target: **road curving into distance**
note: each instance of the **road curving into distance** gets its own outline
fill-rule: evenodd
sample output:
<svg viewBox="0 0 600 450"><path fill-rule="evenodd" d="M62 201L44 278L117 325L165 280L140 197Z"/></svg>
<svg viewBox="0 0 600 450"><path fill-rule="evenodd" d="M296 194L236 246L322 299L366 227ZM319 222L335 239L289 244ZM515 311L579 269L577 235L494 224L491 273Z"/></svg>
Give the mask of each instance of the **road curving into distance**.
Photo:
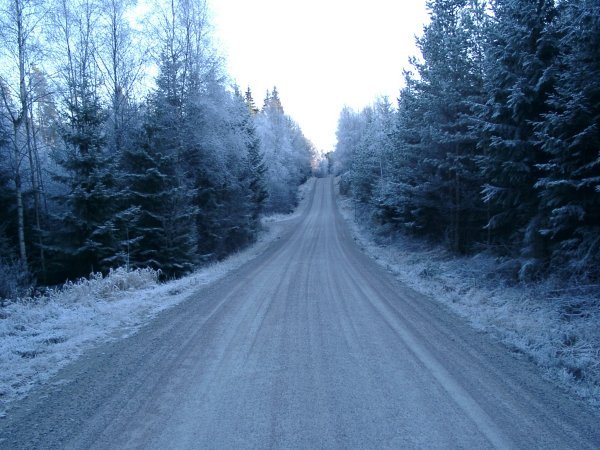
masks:
<svg viewBox="0 0 600 450"><path fill-rule="evenodd" d="M0 423L0 449L36 448L159 449L211 448L446 448L600 448L600 417L597 412L565 395L559 388L540 379L538 371L527 359L513 354L436 303L402 285L360 251L336 209L332 178L317 180L300 213L264 253L216 283L202 289L180 305L164 313L132 337L93 349L14 407Z"/></svg>

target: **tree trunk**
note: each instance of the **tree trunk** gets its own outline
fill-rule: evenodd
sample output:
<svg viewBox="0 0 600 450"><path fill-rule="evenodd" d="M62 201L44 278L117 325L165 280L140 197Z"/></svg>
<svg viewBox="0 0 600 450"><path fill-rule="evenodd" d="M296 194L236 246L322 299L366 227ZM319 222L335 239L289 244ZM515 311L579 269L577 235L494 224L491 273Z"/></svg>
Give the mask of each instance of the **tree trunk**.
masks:
<svg viewBox="0 0 600 450"><path fill-rule="evenodd" d="M460 225L460 200L461 202L460 193L460 176L457 169L455 176L455 197L454 220L454 245L455 251L461 253Z"/></svg>
<svg viewBox="0 0 600 450"><path fill-rule="evenodd" d="M19 171L20 167L20 164L16 164L14 180L15 184L15 193L17 208L17 217L19 253L20 259L24 267L28 267L26 247L25 242L25 236L24 209L22 193L22 185ZM17 136L16 127L15 130L15 140L14 144L15 148L15 158L18 163L19 160L18 141L16 140Z"/></svg>
<svg viewBox="0 0 600 450"><path fill-rule="evenodd" d="M37 244L39 248L40 265L42 276L45 282L46 277L45 256L43 239L41 221L41 180L39 168L39 156L37 153L37 145L35 141L35 135L33 121L32 122L33 112L30 104L27 109L30 116L25 118L25 123L26 139L32 187L34 196L34 212L35 216Z"/></svg>
<svg viewBox="0 0 600 450"><path fill-rule="evenodd" d="M23 20L23 5L22 0L14 0L15 7L17 31L17 39L19 82L20 118L14 123L15 127L14 132L15 158L19 158L18 137L18 129L24 124L26 146L32 172L32 187L36 193L36 185L31 147L28 97L25 62L26 56L26 37ZM20 160L16 159L17 163L15 174L15 186L17 202L18 222L18 233L20 257L25 267L27 267L27 262L25 242L24 221L24 211L20 171Z"/></svg>

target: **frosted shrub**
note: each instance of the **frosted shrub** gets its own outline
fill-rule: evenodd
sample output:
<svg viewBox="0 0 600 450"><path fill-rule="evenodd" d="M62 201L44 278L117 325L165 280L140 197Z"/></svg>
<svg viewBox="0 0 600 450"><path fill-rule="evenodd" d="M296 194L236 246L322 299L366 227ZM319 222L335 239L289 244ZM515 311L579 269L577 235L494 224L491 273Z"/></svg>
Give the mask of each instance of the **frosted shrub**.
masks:
<svg viewBox="0 0 600 450"><path fill-rule="evenodd" d="M130 270L123 268L111 269L105 277L100 273L92 273L88 279L84 278L80 279L75 282L66 282L60 289L50 292L49 297L53 300L62 303L77 303L86 301L92 302L99 298L105 299L109 299L114 297L120 293L155 286L158 282L160 271L149 268Z"/></svg>
<svg viewBox="0 0 600 450"><path fill-rule="evenodd" d="M0 310L0 398L0 418L6 406L5 401L20 397L41 380L47 379L62 366L79 355L95 342L112 339L116 329L126 333L164 307L165 298L157 294L159 272L151 269L128 270L120 268L111 271L105 276L99 273L92 274L89 278L66 283L60 288L49 290L37 297L27 297L13 300Z"/></svg>
<svg viewBox="0 0 600 450"><path fill-rule="evenodd" d="M158 283L160 272L150 268L127 270L124 268L119 268L115 270L111 270L107 277L105 277L99 287L99 295L105 297L110 297L113 293L125 291L136 290L154 286Z"/></svg>
<svg viewBox="0 0 600 450"><path fill-rule="evenodd" d="M20 263L14 262L1 258L0 259L0 300L26 296L31 290L31 281L27 272Z"/></svg>

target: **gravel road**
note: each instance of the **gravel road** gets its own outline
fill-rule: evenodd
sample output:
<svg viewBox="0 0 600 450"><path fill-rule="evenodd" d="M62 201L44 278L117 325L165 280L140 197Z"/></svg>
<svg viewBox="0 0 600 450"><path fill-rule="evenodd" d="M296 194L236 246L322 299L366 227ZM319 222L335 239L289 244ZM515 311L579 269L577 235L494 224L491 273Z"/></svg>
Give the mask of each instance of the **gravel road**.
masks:
<svg viewBox="0 0 600 450"><path fill-rule="evenodd" d="M301 213L286 226L280 237L260 256L161 315L132 337L91 350L17 405L0 422L0 449L36 448L163 449L208 448L524 448L600 448L600 415L540 378L537 367L473 329L442 306L402 285L360 251L336 209L332 180L318 179Z"/></svg>

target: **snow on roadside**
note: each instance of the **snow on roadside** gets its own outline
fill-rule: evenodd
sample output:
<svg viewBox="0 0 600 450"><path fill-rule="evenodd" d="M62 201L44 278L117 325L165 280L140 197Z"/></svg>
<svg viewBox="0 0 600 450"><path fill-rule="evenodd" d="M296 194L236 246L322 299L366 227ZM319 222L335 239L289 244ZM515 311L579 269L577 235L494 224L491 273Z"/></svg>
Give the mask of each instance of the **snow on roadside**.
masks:
<svg viewBox="0 0 600 450"><path fill-rule="evenodd" d="M217 263L202 268L186 277L162 284L158 283L158 273L150 269L127 270L118 268L103 278L99 273L88 279L66 284L60 289L47 292L44 296L15 301L0 309L0 418L4 416L10 402L23 397L33 387L48 380L67 364L76 359L88 349L102 343L130 336L159 313L178 304L190 296L200 287L216 281L262 253L269 244L279 237L288 220L298 217L306 202L302 202L314 184L314 180L310 180L299 189L300 206L294 213L286 215L279 214L263 218L264 231L254 245Z"/></svg>
<svg viewBox="0 0 600 450"><path fill-rule="evenodd" d="M493 256L483 254L467 257L451 255L443 249L418 244L408 239L379 237L355 222L352 201L338 194L337 200L340 211L350 227L356 241L366 253L408 286L443 303L460 316L464 317L476 328L490 333L514 352L525 355L542 368L543 375L559 384L597 408L600 404L600 288L566 287L555 280L529 285L509 285L501 273L503 268Z"/></svg>

